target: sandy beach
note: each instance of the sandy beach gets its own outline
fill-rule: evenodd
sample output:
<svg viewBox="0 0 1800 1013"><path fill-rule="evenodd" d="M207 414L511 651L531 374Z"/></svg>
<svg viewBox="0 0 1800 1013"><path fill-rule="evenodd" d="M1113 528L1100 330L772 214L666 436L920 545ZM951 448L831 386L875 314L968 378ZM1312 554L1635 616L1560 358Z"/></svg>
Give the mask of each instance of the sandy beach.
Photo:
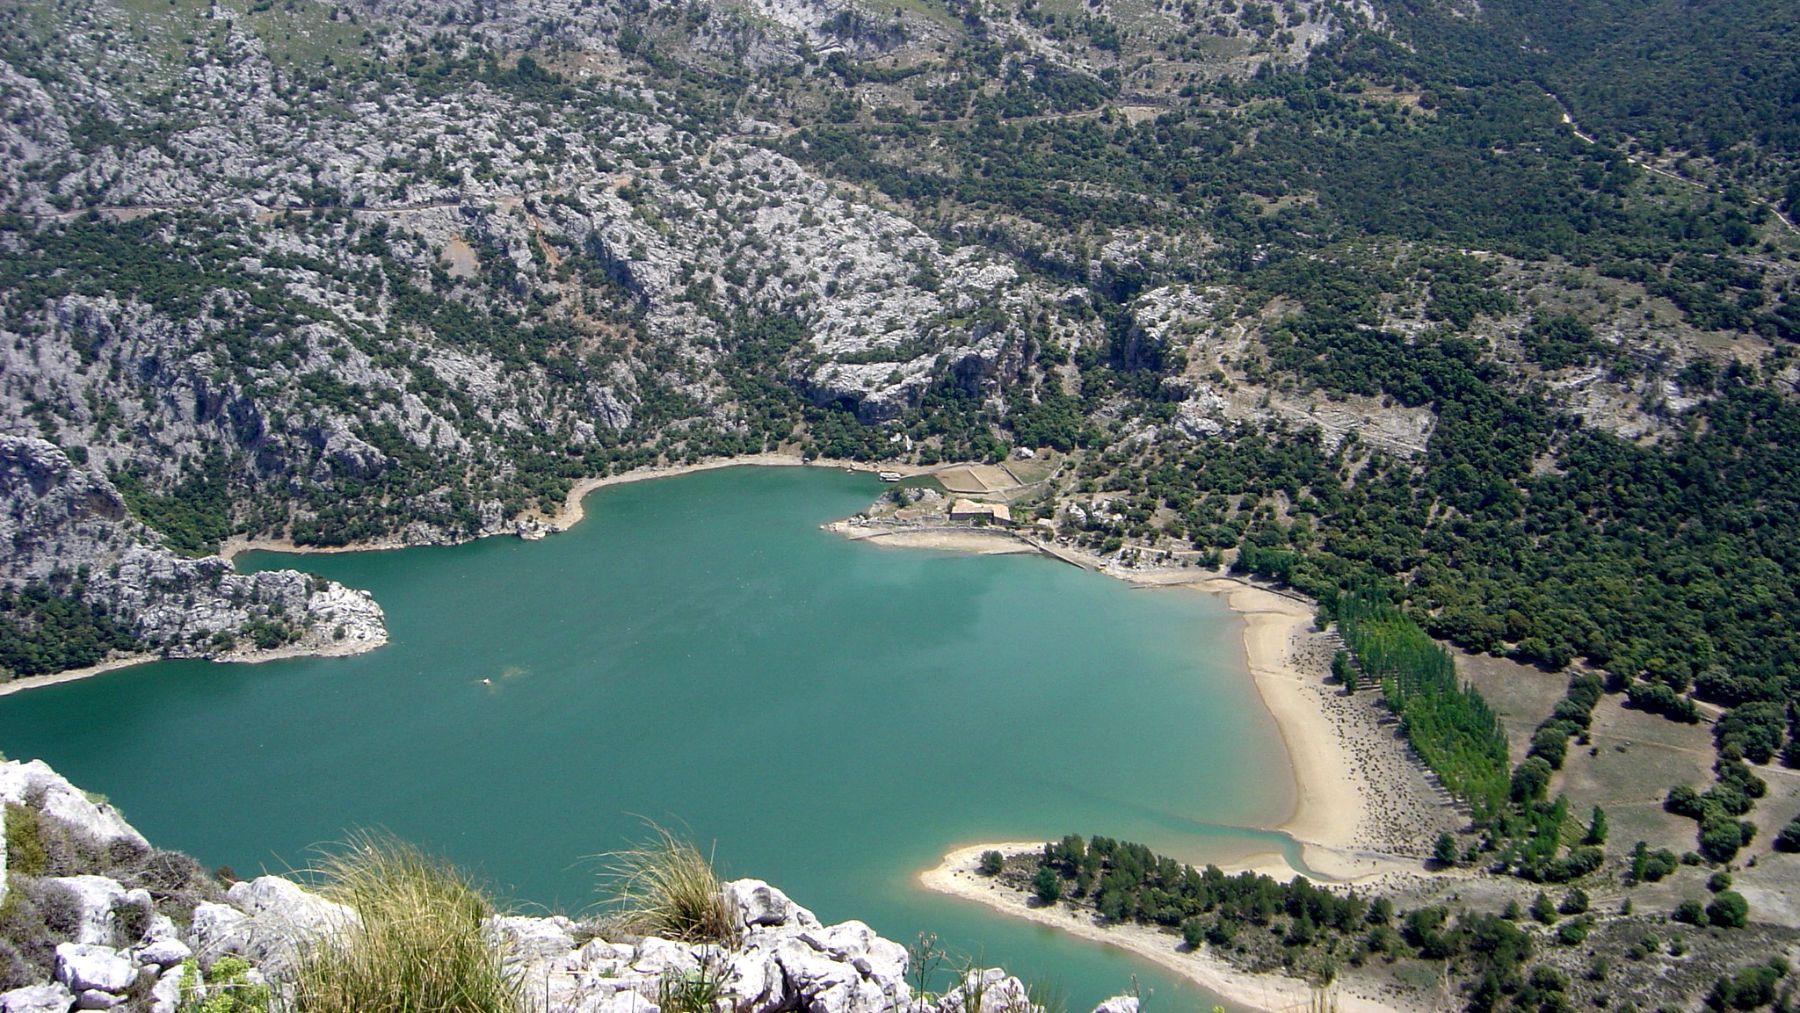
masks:
<svg viewBox="0 0 1800 1013"><path fill-rule="evenodd" d="M1460 819L1412 756L1372 692L1351 696L1326 679L1335 642L1313 628L1315 607L1303 598L1238 578L1176 566L1129 567L1070 546L1047 544L1025 534L969 530L965 535L925 528L914 533L881 524L837 525L839 532L884 544L994 551L992 542L1001 540L1150 589L1185 587L1216 594L1241 619L1245 667L1283 739L1296 801L1290 816L1274 827L1300 842L1304 862L1315 875L1343 885L1389 890L1417 886L1426 876L1423 859L1438 831L1458 825ZM1207 952L1186 952L1177 936L1146 925L1106 925L1091 911L1037 906L1027 895L975 871L980 853L995 849L1009 855L1038 851L1042 841L971 844L948 853L940 865L919 875L922 886L1131 952L1244 1007L1268 1011L1308 1010L1316 997L1308 983L1276 974L1250 974ZM1329 992L1335 1009L1347 1012L1430 1009L1413 997L1388 992L1365 980L1339 980ZM1272 851L1218 863L1229 872L1251 870L1286 881L1299 872L1284 855Z"/></svg>
<svg viewBox="0 0 1800 1013"><path fill-rule="evenodd" d="M43 675L22 677L0 682L0 697L35 689L71 682L108 672L160 660L160 656L148 653L114 659L91 666Z"/></svg>
<svg viewBox="0 0 1800 1013"><path fill-rule="evenodd" d="M1313 628L1316 607L1300 596L1211 571L1171 565L1130 567L1075 547L1051 543L1018 530L872 521L865 517L826 526L845 537L883 545L981 552L1033 551L1149 589L1188 588L1216 594L1242 622L1243 651L1248 674L1283 739L1296 804L1287 818L1267 828L1286 832L1298 842L1311 873L1343 884L1409 877L1419 872L1435 834L1460 822L1444 797L1415 761L1373 692L1351 696L1326 678L1336 642ZM1285 880L1300 872L1282 854L1272 851L1235 860L1231 867L1253 869Z"/></svg>
<svg viewBox="0 0 1800 1013"><path fill-rule="evenodd" d="M1100 922L1092 911L1078 910L1063 904L1042 907L1022 893L977 872L979 857L984 850L999 850L1008 856L1039 851L1043 842L1002 842L961 847L947 854L940 865L919 875L921 884L936 892L979 903L1007 915L1032 921L1099 943L1114 946L1153 963L1239 1005L1269 1013L1309 1010L1315 993L1309 984L1283 975L1245 973L1206 952L1187 952L1178 936L1139 924L1111 926ZM1340 982L1329 989L1329 996L1340 1013L1378 1013L1396 1010L1409 1011L1429 1008L1404 1002L1401 998Z"/></svg>
<svg viewBox="0 0 1800 1013"><path fill-rule="evenodd" d="M1243 618L1245 664L1264 704L1273 717L1286 747L1295 786L1295 811L1279 827L1302 844L1306 863L1318 873L1341 881L1360 882L1385 873L1416 871L1435 831L1453 824L1443 799L1430 784L1371 697L1351 698L1326 680L1331 647L1313 629L1313 606L1285 595L1230 578L1209 578L1193 585L1223 596L1228 607ZM1279 856L1270 856L1278 868L1293 872Z"/></svg>
<svg viewBox="0 0 1800 1013"><path fill-rule="evenodd" d="M855 526L844 522L836 522L823 527L853 541L865 541L871 544L890 547L931 549L985 555L1035 553L1037 549L1004 530L961 526L919 527L900 529Z"/></svg>

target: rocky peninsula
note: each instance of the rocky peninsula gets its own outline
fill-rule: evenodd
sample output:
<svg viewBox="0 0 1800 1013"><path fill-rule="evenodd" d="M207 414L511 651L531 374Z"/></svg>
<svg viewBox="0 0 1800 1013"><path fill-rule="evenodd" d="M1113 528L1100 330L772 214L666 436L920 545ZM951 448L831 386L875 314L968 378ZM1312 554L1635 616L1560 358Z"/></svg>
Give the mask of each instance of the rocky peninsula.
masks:
<svg viewBox="0 0 1800 1013"><path fill-rule="evenodd" d="M382 610L368 593L290 570L240 574L221 556L187 557L171 548L166 538L134 517L118 487L94 470L76 465L65 452L44 439L0 435L0 518L0 540L10 548L0 555L0 592L23 596L4 621L20 626L9 639L21 656L8 659L22 677L0 682L0 695L154 658L199 657L238 661L257 661L300 654L352 654L376 648L388 640ZM54 588L60 608L78 610L79 622L63 611L32 611L32 590Z"/></svg>

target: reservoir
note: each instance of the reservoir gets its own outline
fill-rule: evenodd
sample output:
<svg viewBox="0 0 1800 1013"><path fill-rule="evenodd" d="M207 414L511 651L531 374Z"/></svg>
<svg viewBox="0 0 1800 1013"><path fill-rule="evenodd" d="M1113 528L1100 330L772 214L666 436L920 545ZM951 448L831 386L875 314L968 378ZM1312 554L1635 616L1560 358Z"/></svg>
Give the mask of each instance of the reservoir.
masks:
<svg viewBox="0 0 1800 1013"><path fill-rule="evenodd" d="M586 521L538 543L501 538L452 547L315 556L252 554L238 559L244 569L296 567L371 591L386 610L393 642L365 656L243 665L166 661L0 698L0 749L11 758L42 757L81 787L107 795L151 841L243 875L305 867L315 847L359 828L383 828L471 869L511 908L580 914L599 900L600 854L645 839L644 818L684 831L712 852L723 876L766 878L828 922L857 918L902 944L930 931L953 952L1048 985L1077 1013L1137 982L1148 1010L1210 1009L1213 998L1127 955L922 890L915 877L960 843L1107 834L1198 862L1284 846L1280 835L1242 828L1278 824L1293 808L1292 782L1278 733L1244 672L1239 624L1216 598L1189 590L1147 591L1040 556L963 556L848 542L818 527L863 509L882 489L873 477L815 468L733 468L606 488L588 497Z"/></svg>

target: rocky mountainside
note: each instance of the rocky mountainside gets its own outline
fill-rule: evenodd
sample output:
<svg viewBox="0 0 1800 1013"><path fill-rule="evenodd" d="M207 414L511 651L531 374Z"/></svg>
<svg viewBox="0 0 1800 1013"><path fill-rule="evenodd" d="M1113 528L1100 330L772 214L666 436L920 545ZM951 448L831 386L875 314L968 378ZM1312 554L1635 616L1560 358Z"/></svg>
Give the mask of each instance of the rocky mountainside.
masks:
<svg viewBox="0 0 1800 1013"><path fill-rule="evenodd" d="M185 856L156 851L108 805L95 803L40 761L0 763L0 795L9 841L28 845L0 872L0 1013L67 1013L72 1009L116 1009L172 1013L215 994L266 984L278 993L285 989L298 954L315 940L343 932L360 917L357 911L309 892L291 880L267 876L222 887ZM671 984L691 981L702 972L733 1009L761 1013L1042 1013L1019 980L995 969L971 969L939 993L921 993L906 949L854 921L827 926L766 882L742 880L724 884L725 901L741 935L734 946L685 943L653 937L602 937L597 926L563 917L491 916L485 931L535 997L533 1008L548 1013L676 1013ZM1102 1004L1101 1013L1135 1013L1137 1000L1123 997Z"/></svg>
<svg viewBox="0 0 1800 1013"><path fill-rule="evenodd" d="M685 14L633 4L224 5L183 0L167 7L118 3L6 7L0 145L15 166L0 197L0 428L19 467L66 477L8 483L24 538L5 567L16 672L50 671L125 648L219 656L248 645L340 648L375 643L379 616L353 597L282 574L236 579L206 557L231 533L290 536L303 543L438 542L531 528L530 513L558 505L573 479L654 461L795 447L854 457L911 452L916 434L933 455L991 454L1000 443L977 426L946 433L927 401L1000 399L1024 377L1039 346L1098 342L1102 329L1065 281L1032 273L975 229L929 224L871 193L821 175L782 147L800 118L778 109L817 98L826 59L916 58L968 35L939 11L869 13L851 4L705 5ZM1009 22L1033 72L1093 89L1102 70L1091 49L1028 19ZM1250 61L1293 58L1305 45L1290 38ZM65 513L92 489L104 519ZM1305 44L1322 37L1328 17L1301 14ZM946 68L930 75L967 84L971 72ZM55 650L79 627L82 650Z"/></svg>

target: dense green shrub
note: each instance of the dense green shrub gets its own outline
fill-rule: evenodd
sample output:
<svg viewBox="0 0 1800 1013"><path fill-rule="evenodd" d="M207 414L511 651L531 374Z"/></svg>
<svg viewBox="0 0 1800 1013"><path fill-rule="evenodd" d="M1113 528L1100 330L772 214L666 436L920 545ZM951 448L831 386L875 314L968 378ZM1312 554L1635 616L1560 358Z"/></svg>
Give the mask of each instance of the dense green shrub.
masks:
<svg viewBox="0 0 1800 1013"><path fill-rule="evenodd" d="M1707 920L1711 925L1727 928L1742 928L1748 923L1749 905L1745 898L1735 891L1726 890L1718 893L1706 907L1705 912Z"/></svg>
<svg viewBox="0 0 1800 1013"><path fill-rule="evenodd" d="M1800 851L1800 818L1787 823L1776 837L1773 843L1776 850L1791 853Z"/></svg>

